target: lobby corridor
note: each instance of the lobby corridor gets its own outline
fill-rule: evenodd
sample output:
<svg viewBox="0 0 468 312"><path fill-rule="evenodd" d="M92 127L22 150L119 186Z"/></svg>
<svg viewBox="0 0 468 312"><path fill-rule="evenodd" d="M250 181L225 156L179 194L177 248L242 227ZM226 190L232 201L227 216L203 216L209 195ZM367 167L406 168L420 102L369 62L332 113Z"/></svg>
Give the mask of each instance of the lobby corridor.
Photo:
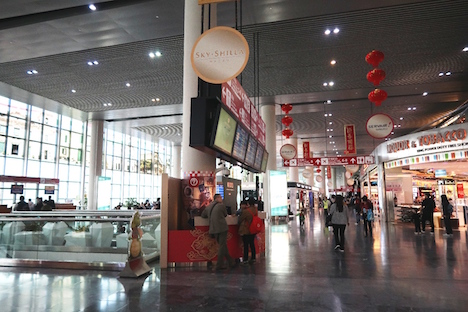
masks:
<svg viewBox="0 0 468 312"><path fill-rule="evenodd" d="M307 215L305 226L300 228L297 218L289 223L267 224L267 255L258 259L257 263L217 272L207 267L183 268L160 270L158 264L153 264L152 275L138 279L120 279L117 272L14 268L0 267L0 311L61 311L254 311L468 311L468 242L466 229L454 231L454 238L444 238L442 229L436 229L435 235L415 235L411 224L374 224L374 237L364 237L362 225L354 225L354 218L346 229L345 253L335 251L333 232L323 227L323 216L316 211Z"/></svg>

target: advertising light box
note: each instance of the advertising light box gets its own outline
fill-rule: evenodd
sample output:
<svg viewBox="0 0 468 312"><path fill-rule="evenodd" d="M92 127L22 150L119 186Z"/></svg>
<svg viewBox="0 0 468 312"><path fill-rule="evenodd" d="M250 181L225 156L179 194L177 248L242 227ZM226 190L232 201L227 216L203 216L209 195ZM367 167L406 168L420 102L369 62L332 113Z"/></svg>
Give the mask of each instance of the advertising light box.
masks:
<svg viewBox="0 0 468 312"><path fill-rule="evenodd" d="M287 196L288 192L287 185L287 177L285 171L269 171L269 186L270 184L269 194L271 206L271 216L288 216L288 201Z"/></svg>

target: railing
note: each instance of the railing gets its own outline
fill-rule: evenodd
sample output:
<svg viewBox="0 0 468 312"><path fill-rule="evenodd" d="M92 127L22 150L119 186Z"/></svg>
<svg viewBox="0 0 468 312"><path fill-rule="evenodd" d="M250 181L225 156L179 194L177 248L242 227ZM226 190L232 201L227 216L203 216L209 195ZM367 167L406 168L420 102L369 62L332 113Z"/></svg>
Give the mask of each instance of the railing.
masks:
<svg viewBox="0 0 468 312"><path fill-rule="evenodd" d="M78 264L88 267L111 268L119 268L124 266L127 259L129 242L130 222L134 211L55 211L49 212L23 211L4 214L0 214L0 264L5 266L20 265L37 266L51 263L62 268L66 263L76 268ZM144 234L141 239L143 251L148 262L159 258L160 236L160 212L153 210L138 210L141 214L141 228Z"/></svg>

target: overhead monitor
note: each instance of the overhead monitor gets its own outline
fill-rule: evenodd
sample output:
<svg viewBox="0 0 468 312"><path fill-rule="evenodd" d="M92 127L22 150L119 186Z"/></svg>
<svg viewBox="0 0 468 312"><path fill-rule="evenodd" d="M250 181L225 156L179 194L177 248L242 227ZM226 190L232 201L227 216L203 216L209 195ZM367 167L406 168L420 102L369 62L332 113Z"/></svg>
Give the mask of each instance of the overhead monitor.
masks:
<svg viewBox="0 0 468 312"><path fill-rule="evenodd" d="M244 161L247 149L249 134L242 126L238 123L235 136L232 153L232 157L233 157L242 162Z"/></svg>
<svg viewBox="0 0 468 312"><path fill-rule="evenodd" d="M261 168L261 166L263 159L263 154L264 150L262 146L259 144L258 143L257 148L255 160L253 167L258 170L262 169Z"/></svg>
<svg viewBox="0 0 468 312"><path fill-rule="evenodd" d="M257 147L257 142L253 136L251 135L250 134L249 138L246 155L244 163L249 166L253 167L255 162L256 153Z"/></svg>
<svg viewBox="0 0 468 312"><path fill-rule="evenodd" d="M230 156L232 151L236 129L237 121L222 107L220 107L219 115L215 124L214 138L212 146L216 149Z"/></svg>
<svg viewBox="0 0 468 312"><path fill-rule="evenodd" d="M268 152L265 150L263 154L263 157L261 167L261 172L265 172L266 170L268 160L268 156L269 156Z"/></svg>

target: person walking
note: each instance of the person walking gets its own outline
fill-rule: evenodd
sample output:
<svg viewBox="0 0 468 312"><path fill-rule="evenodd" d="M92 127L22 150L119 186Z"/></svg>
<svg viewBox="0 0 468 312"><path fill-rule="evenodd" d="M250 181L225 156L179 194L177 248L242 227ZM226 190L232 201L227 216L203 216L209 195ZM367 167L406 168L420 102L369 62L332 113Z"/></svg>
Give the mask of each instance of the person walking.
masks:
<svg viewBox="0 0 468 312"><path fill-rule="evenodd" d="M367 237L369 232L371 238L373 234L372 231L372 222L374 218L373 211L373 205L366 195L365 194L362 198L361 206L362 208L362 216L364 223L364 229L365 237Z"/></svg>
<svg viewBox="0 0 468 312"><path fill-rule="evenodd" d="M220 194L215 194L214 199L203 211L201 217L208 218L209 222L209 234L213 234L219 246L218 247L216 270L222 270L227 268L224 264L224 260L226 259L230 267L234 267L236 264L234 260L230 255L228 250L227 243L228 226L225 217L227 217L227 211L226 207L223 203L223 200Z"/></svg>
<svg viewBox="0 0 468 312"><path fill-rule="evenodd" d="M449 237L453 236L453 232L451 224L451 216L453 211L453 207L448 200L446 195L444 194L442 195L441 196L441 201L443 213L444 222L446 230L446 234L443 235Z"/></svg>
<svg viewBox="0 0 468 312"><path fill-rule="evenodd" d="M432 199L429 193L425 193L426 198L423 201L421 205L422 209L422 216L421 220L422 226L422 233L425 233L425 229L426 221L430 221L429 222L431 226L431 235L435 234L434 233L434 227L433 214L435 207L435 202L433 198Z"/></svg>
<svg viewBox="0 0 468 312"><path fill-rule="evenodd" d="M256 234L251 234L249 228L254 216L258 214L257 210L255 206L251 206L248 201L242 201L240 205L241 207L241 213L238 220L239 228L238 232L240 236L241 235L243 243L243 258L242 265L246 265L250 263L255 263L256 259L255 238ZM249 247L251 252L251 260L248 262Z"/></svg>
<svg viewBox="0 0 468 312"><path fill-rule="evenodd" d="M335 250L340 250L338 251L344 252L345 237L345 231L346 225L349 225L349 218L348 209L345 209L343 202L343 198L340 194L335 197L335 203L332 204L330 208L330 215L332 215L331 221L333 225L334 234L335 240Z"/></svg>

